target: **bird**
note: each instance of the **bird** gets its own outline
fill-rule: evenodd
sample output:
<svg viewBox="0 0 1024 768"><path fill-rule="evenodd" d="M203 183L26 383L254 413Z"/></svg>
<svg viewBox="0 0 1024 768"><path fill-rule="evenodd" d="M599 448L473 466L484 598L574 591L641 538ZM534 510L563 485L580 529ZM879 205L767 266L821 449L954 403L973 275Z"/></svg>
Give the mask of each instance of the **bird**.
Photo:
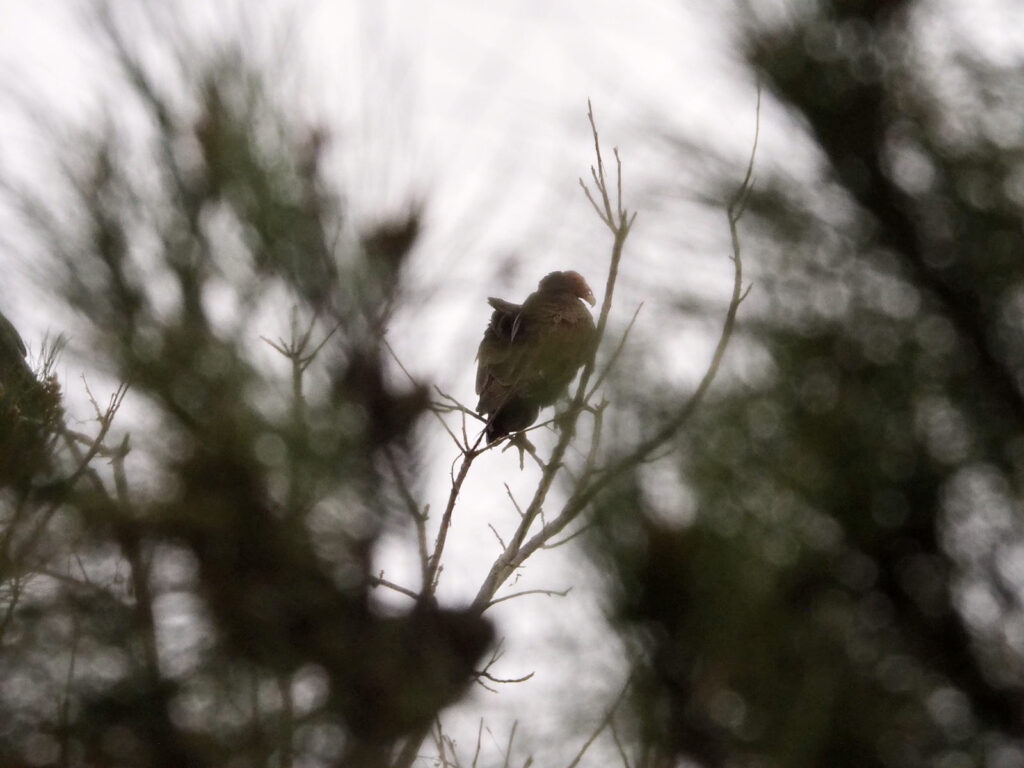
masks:
<svg viewBox="0 0 1024 768"><path fill-rule="evenodd" d="M596 339L596 328L590 312L582 302L595 306L595 298L585 279L577 271L554 271L542 278L536 290L519 305L493 296L487 299L493 311L477 353L476 394L480 396L476 411L486 419L485 433L488 444L533 425L543 407L553 404L566 390L578 370L591 356Z"/></svg>

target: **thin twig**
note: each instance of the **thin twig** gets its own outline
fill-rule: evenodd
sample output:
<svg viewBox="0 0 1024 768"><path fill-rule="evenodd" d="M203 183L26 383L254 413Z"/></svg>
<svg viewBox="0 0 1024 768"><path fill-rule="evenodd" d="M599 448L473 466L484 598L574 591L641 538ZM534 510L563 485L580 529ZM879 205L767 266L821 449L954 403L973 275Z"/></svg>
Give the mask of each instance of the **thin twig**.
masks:
<svg viewBox="0 0 1024 768"><path fill-rule="evenodd" d="M562 546L568 543L584 533L595 525L595 521L590 521L574 532L556 541L546 543L541 547L544 549L554 549Z"/></svg>
<svg viewBox="0 0 1024 768"><path fill-rule="evenodd" d="M760 83L757 84L755 132L751 151L745 175L738 191L728 206L730 221L736 222L742 217L752 189L752 181L753 169L759 140L760 126L761 96L762 96Z"/></svg>
<svg viewBox="0 0 1024 768"><path fill-rule="evenodd" d="M440 407L434 403L428 403L428 408L439 421L455 442L460 448L464 447L447 424L441 414L453 410L458 410L479 417L453 398L443 392L435 386L435 390L444 398L452 401L454 405L450 408ZM393 348L384 336L380 336L380 341L412 385L418 388L422 385L415 379L402 362Z"/></svg>
<svg viewBox="0 0 1024 768"><path fill-rule="evenodd" d="M438 760L442 768L446 768L449 764L445 755L446 751L446 747L444 737L439 719L435 719L432 730L435 746L438 752Z"/></svg>
<svg viewBox="0 0 1024 768"><path fill-rule="evenodd" d="M414 600L418 600L421 596L414 591L383 578L383 571L377 577L369 577L368 582L370 586L382 586L409 597Z"/></svg>
<svg viewBox="0 0 1024 768"><path fill-rule="evenodd" d="M479 722L476 744L471 768L477 768L481 747L483 727L483 718L481 718Z"/></svg>
<svg viewBox="0 0 1024 768"><path fill-rule="evenodd" d="M488 526L494 535L498 542L501 548L504 550L506 546L506 544L497 530L492 524L488 523Z"/></svg>
<svg viewBox="0 0 1024 768"><path fill-rule="evenodd" d="M524 514L519 504L516 500L508 484L509 483L503 483L507 494L512 503L520 517L522 518Z"/></svg>
<svg viewBox="0 0 1024 768"><path fill-rule="evenodd" d="M572 586L562 590L534 589L522 591L503 596L492 600L488 604L488 608L505 601L524 596L537 594L560 597L566 597L572 590Z"/></svg>
<svg viewBox="0 0 1024 768"><path fill-rule="evenodd" d="M106 410L101 413L99 407L88 388L83 376L83 381L91 403L96 410L97 420L101 427L84 455L78 459L78 467L62 483L69 488L86 470L93 458L100 453L105 439L113 422L114 417L120 408L128 390L127 384L120 384L110 398Z"/></svg>
<svg viewBox="0 0 1024 768"><path fill-rule="evenodd" d="M509 678L505 679L492 676L489 672L484 671L479 673L479 675L493 682L501 684L513 684L527 681L535 675L535 671L518 678Z"/></svg>
<svg viewBox="0 0 1024 768"><path fill-rule="evenodd" d="M92 461L99 455L114 457L118 455L117 449L111 449L104 444L116 414L121 406L128 389L126 384L120 384L110 398L106 410L101 412L95 399L90 392L88 396L96 412L100 427L95 437L84 442L86 450L82 451L77 443L81 435L77 432L75 437L69 435L62 421L56 432L62 437L76 463L75 469L66 477L51 483L51 487L61 487L69 489L82 477L87 477L94 486L105 496L110 497L91 465ZM33 524L31 530L20 538L19 547L20 553L27 553L32 551L60 505L59 501L51 504L42 510ZM15 562L21 561L25 554L10 555L7 551L13 542L14 526L10 525L6 531L1 551Z"/></svg>
<svg viewBox="0 0 1024 768"><path fill-rule="evenodd" d="M518 726L518 720L513 722L504 756L503 768L508 768L511 757L512 747L514 740L516 730Z"/></svg>
<svg viewBox="0 0 1024 768"><path fill-rule="evenodd" d="M562 465L565 454L575 434L577 420L587 403L589 382L594 372L596 353L606 329L623 249L636 215L626 212L621 199L621 161L617 165L617 197L615 209L619 215L614 214L607 186L604 165L600 150L600 143L592 107L588 100L588 116L594 138L597 167L590 169L603 204L604 215L597 206L594 196L580 180L587 196L613 235L613 242L604 295L595 333L595 342L589 358L585 364L568 411L560 418L562 430L548 462L544 467L537 487L508 546L495 562L478 590L472 605L478 611L486 610L498 589L530 554L522 548L530 529L542 509L545 500ZM542 532L548 529L550 524L542 526Z"/></svg>
<svg viewBox="0 0 1024 768"><path fill-rule="evenodd" d="M427 583L428 575L429 558L427 547L426 524L429 518L430 504L425 506L421 515L415 519L415 524L417 536L417 547L421 565L422 583Z"/></svg>
<svg viewBox="0 0 1024 768"><path fill-rule="evenodd" d="M609 722L609 730L623 763L623 768L632 768L623 744L618 734L618 730L615 726L614 717Z"/></svg>
<svg viewBox="0 0 1024 768"><path fill-rule="evenodd" d="M629 688L633 678L629 678L626 682L619 693L606 712L603 718L590 736L584 743L575 757L568 765L567 768L575 768L598 735L611 723L614 714Z"/></svg>
<svg viewBox="0 0 1024 768"><path fill-rule="evenodd" d="M393 448L389 446L385 451L385 456L387 460L388 466L394 479L400 495L405 505L407 512L414 521L419 521L422 517L423 513L420 511L418 502L413 495L401 466L394 454Z"/></svg>
<svg viewBox="0 0 1024 768"><path fill-rule="evenodd" d="M647 459L652 453L672 438L689 419L702 402L717 374L733 333L740 305L749 293L749 288L743 289L742 250L737 226L743 212L743 206L751 183L760 125L760 96L759 92L754 141L743 184L726 208L732 247L731 259L734 266L733 292L721 332L709 365L697 388L677 410L655 433L635 447L630 453L603 469L594 482L585 488L578 488L565 506L563 513L571 519L600 492L623 474Z"/></svg>
<svg viewBox="0 0 1024 768"><path fill-rule="evenodd" d="M618 344L602 370L588 395L589 400L604 381L617 362L620 355L624 348L629 335L644 304L641 302L637 307Z"/></svg>
<svg viewBox="0 0 1024 768"><path fill-rule="evenodd" d="M428 559L421 598L433 597L441 560L445 546L448 532L458 497L465 479L474 460L480 453L477 446L482 438L482 433L474 446L463 452L463 460L458 473L453 480L445 510L442 514L439 528L433 551Z"/></svg>

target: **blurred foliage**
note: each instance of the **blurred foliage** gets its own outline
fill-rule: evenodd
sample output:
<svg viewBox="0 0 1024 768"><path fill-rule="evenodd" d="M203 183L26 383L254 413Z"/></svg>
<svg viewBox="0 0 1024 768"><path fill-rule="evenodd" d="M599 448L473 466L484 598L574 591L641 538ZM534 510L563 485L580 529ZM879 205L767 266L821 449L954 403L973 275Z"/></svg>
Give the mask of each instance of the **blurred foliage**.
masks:
<svg viewBox="0 0 1024 768"><path fill-rule="evenodd" d="M767 89L800 119L827 161L827 174L814 189L793 188L791 178L759 178L744 227L761 235L744 243L747 260L762 263L755 291L761 303L742 320L741 341L767 352L768 362L754 379L721 386L681 437L677 476L691 507L681 514L654 474L643 469L602 502L600 548L614 568L619 622L639 654L639 717L654 751L714 765L807 766L1024 765L1024 635L1021 488L1024 439L1024 336L1021 332L1021 298L1024 287L1024 194L1020 193L1024 139L1019 129L1024 80L1019 64L999 66L947 33L939 46L926 33L942 23L933 3L863 1L801 3L783 23L748 28L749 60Z"/></svg>
<svg viewBox="0 0 1024 768"><path fill-rule="evenodd" d="M63 414L60 384L50 370L60 345L56 345L44 358L41 375L38 379L26 361L27 350L18 332L6 317L0 312L0 489L7 489L22 498L28 490L34 477L45 475L51 468L54 438ZM4 564L0 558L0 574Z"/></svg>
<svg viewBox="0 0 1024 768"><path fill-rule="evenodd" d="M369 598L373 547L400 496L393 465L414 476L419 450L414 430L428 404L426 387L395 382L383 338L419 229L420 208L362 230L345 219L343 198L321 170L325 133L301 125L278 106L237 49L187 61L180 84L151 74L109 16L103 24L125 85L125 108L141 114L145 138L121 133L114 118L80 131L63 162L73 199L70 216L59 215L51 201L22 189L13 204L30 215L54 259L54 284L82 319L75 340L87 342L92 364L128 383L137 412L117 418L146 425L118 442L108 436L124 392L99 417L94 437L63 426L55 380L39 383L3 350L0 456L5 484L16 467L21 495L0 499L4 538L0 680L0 764L129 766L289 765L296 760L366 766L380 764L398 739L431 723L441 708L461 697L493 635L488 620L422 599L409 612L384 614ZM266 365L268 349L256 349L264 328L283 330L280 307L293 305L290 333L271 341L284 364ZM30 419L46 428L47 466L36 463L20 424ZM132 464L138 446L146 450L141 464Z"/></svg>

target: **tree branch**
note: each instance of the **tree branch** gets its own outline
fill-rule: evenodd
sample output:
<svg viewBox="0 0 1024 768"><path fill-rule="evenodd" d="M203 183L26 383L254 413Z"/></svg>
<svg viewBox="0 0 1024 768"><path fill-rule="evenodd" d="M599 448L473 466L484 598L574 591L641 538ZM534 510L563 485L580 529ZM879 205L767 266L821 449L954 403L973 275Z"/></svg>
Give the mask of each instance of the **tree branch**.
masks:
<svg viewBox="0 0 1024 768"><path fill-rule="evenodd" d="M618 707L623 699L631 684L632 678L626 680L626 682L615 699L609 707L604 716L588 739L583 744L574 759L568 764L567 768L575 768L579 763L586 752L603 730L609 726Z"/></svg>
<svg viewBox="0 0 1024 768"><path fill-rule="evenodd" d="M613 236L612 249L604 295L595 334L596 341L589 357L583 368L575 393L568 410L561 420L561 432L550 458L544 467L536 490L512 538L483 581L472 604L473 608L482 612L489 606L497 590L530 553L522 548L531 527L539 515L556 476L561 469L565 454L575 434L577 421L587 402L589 382L594 372L596 353L606 329L624 245L635 217L624 208L621 197L621 161L616 150L617 172L617 197L614 210L608 189L597 129L592 107L588 100L588 115L594 139L598 167L590 169L603 206L603 214L595 201L595 197L584 182L580 180L586 194Z"/></svg>

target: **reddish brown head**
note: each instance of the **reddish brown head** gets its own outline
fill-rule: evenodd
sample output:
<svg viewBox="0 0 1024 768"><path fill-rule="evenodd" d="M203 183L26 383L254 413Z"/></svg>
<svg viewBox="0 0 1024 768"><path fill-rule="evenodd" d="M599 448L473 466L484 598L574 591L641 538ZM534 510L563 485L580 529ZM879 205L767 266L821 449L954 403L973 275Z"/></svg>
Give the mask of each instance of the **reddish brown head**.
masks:
<svg viewBox="0 0 1024 768"><path fill-rule="evenodd" d="M559 271L550 273L541 280L537 289L542 292L567 292L587 302L592 306L596 305L596 300L586 280L577 271Z"/></svg>

